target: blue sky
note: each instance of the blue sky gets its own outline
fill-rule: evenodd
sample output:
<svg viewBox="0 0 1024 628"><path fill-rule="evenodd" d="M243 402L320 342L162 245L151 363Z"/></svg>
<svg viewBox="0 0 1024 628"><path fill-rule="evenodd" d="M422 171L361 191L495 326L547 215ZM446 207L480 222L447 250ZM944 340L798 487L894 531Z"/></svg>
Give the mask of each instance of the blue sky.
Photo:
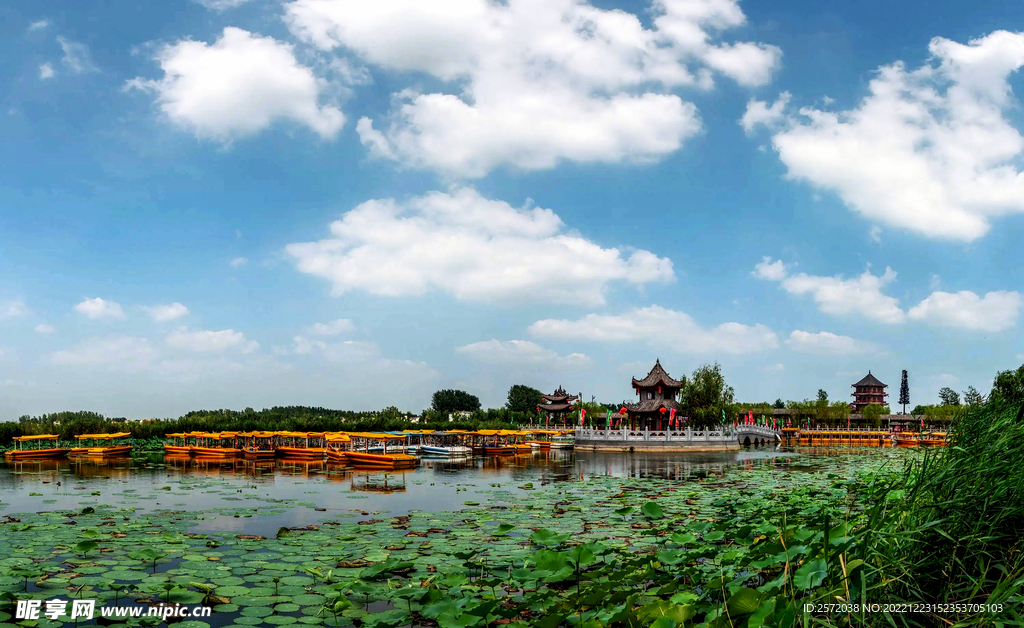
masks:
<svg viewBox="0 0 1024 628"><path fill-rule="evenodd" d="M717 359L741 400L804 399L823 388L840 400L869 368L896 391L901 368L909 370L912 403L935 403L939 387L988 389L995 372L1024 362L1020 331L1024 189L1020 69L1024 61L1024 6L1008 2L978 4L757 2L666 0L650 3L454 0L445 2L320 0L187 0L146 5L113 1L98 8L52 2L0 8L0 134L0 418L78 408L120 416L174 416L191 409L302 404L364 410L392 405L419 412L437 388L462 387L497 407L515 382L550 391L559 386L610 402L630 398L629 377L645 375L657 356L674 376Z"/></svg>

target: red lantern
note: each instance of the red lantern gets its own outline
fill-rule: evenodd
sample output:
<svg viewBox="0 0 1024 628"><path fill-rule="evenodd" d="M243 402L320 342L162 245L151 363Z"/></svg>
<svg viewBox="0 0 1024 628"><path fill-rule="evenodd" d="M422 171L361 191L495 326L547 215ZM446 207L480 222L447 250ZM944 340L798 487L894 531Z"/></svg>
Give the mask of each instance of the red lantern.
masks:
<svg viewBox="0 0 1024 628"><path fill-rule="evenodd" d="M540 406L537 406L537 411L540 411L541 407L540 409Z"/></svg>
<svg viewBox="0 0 1024 628"><path fill-rule="evenodd" d="M661 393L662 391L662 387L660 386L658 386L656 390L657 390L658 393Z"/></svg>
<svg viewBox="0 0 1024 628"><path fill-rule="evenodd" d="M623 407L621 407L619 412L620 414L625 415L628 413L627 408Z"/></svg>
<svg viewBox="0 0 1024 628"><path fill-rule="evenodd" d="M668 410L664 407L663 407L658 411L662 414L665 414L667 411Z"/></svg>

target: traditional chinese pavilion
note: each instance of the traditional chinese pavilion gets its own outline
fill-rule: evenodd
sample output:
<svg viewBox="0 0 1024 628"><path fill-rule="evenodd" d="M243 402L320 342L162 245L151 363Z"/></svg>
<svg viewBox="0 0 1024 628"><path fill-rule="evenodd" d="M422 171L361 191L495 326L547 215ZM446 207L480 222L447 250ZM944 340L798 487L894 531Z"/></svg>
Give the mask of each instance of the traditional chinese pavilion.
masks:
<svg viewBox="0 0 1024 628"><path fill-rule="evenodd" d="M680 406L676 399L682 388L682 382L671 378L661 365L659 359L646 377L640 379L632 378L632 386L639 397L639 401L635 403L626 405L632 429L645 429L662 430L667 429L672 411L680 412Z"/></svg>
<svg viewBox="0 0 1024 628"><path fill-rule="evenodd" d="M855 389L852 395L855 398L851 406L853 413L860 413L865 406L872 404L886 405L885 397L889 395L885 391L886 385L873 376L869 370L868 374L858 382L852 385Z"/></svg>
<svg viewBox="0 0 1024 628"><path fill-rule="evenodd" d="M572 409L571 404L578 400L578 396L569 395L561 386L551 394L542 395L542 401L538 409L542 412L547 413L558 422L565 422L565 417ZM557 421L560 417L561 421Z"/></svg>

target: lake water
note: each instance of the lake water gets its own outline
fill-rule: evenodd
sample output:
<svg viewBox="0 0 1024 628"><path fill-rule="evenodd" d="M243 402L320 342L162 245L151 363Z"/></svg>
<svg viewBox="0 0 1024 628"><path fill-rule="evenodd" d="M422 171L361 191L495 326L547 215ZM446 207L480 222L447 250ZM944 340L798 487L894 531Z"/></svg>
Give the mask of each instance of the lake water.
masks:
<svg viewBox="0 0 1024 628"><path fill-rule="evenodd" d="M564 451L538 452L528 456L471 458L462 460L424 459L415 470L387 472L346 467L332 463L282 460L259 462L241 460L207 460L158 454L102 461L29 461L0 465L0 514L78 509L99 505L132 508L141 513L168 510L213 511L192 530L196 532L215 531L268 534L282 527L306 526L328 520L368 518L379 512L395 516L414 511L429 512L456 511L467 507L466 502L486 500L492 493L522 494L534 487L557 482L576 482L599 476L684 480L728 472L733 467L774 466L782 472L803 467L816 458L843 454L838 450L766 448L730 452L698 453L616 453ZM259 517L220 514L227 507L284 511ZM274 508L282 502L306 507Z"/></svg>

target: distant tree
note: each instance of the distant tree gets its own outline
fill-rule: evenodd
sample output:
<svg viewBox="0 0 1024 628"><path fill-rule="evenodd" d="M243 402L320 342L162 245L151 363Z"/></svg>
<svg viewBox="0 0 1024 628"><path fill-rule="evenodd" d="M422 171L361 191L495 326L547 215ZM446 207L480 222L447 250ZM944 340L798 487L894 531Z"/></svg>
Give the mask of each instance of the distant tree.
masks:
<svg viewBox="0 0 1024 628"><path fill-rule="evenodd" d="M978 405L984 402L984 398L977 389L970 385L967 390L963 392L963 400L966 405Z"/></svg>
<svg viewBox="0 0 1024 628"><path fill-rule="evenodd" d="M920 404L916 406L911 410L911 415L917 416L925 414L926 411L929 406L921 405Z"/></svg>
<svg viewBox="0 0 1024 628"><path fill-rule="evenodd" d="M777 398L773 405L774 410L775 409L784 409L786 406L785 402L782 401L781 398Z"/></svg>
<svg viewBox="0 0 1024 628"><path fill-rule="evenodd" d="M903 369L902 373L900 389L898 402L903 406L903 414L906 414L906 405L910 403L909 391L908 376L907 371Z"/></svg>
<svg viewBox="0 0 1024 628"><path fill-rule="evenodd" d="M865 420L873 427L878 427L881 423L880 416L890 413L890 409L886 406L878 404L870 404L862 408L861 413Z"/></svg>
<svg viewBox="0 0 1024 628"><path fill-rule="evenodd" d="M525 385L517 384L510 387L508 394L506 406L510 411L523 412L534 412L541 403L542 399L542 395L541 391Z"/></svg>
<svg viewBox="0 0 1024 628"><path fill-rule="evenodd" d="M817 393L817 400L820 402L828 402L828 396L827 392L823 389L819 389Z"/></svg>
<svg viewBox="0 0 1024 628"><path fill-rule="evenodd" d="M685 416L690 417L692 424L701 427L714 425L721 422L723 410L734 403L734 389L726 383L721 371L721 367L717 362L712 365L706 364L699 367L694 371L690 380L681 380L683 384L681 403Z"/></svg>
<svg viewBox="0 0 1024 628"><path fill-rule="evenodd" d="M1024 401L1024 364L1015 371L1011 370L999 372L994 379L993 386L990 396L990 400L1002 401L1010 403L1016 403Z"/></svg>
<svg viewBox="0 0 1024 628"><path fill-rule="evenodd" d="M435 392L432 397L432 409L446 416L450 413L463 411L472 412L481 408L481 404L478 397L461 390L446 389Z"/></svg>
<svg viewBox="0 0 1024 628"><path fill-rule="evenodd" d="M942 405L951 406L956 406L960 405L960 398L957 392L948 387L944 387L938 391L939 397L942 402Z"/></svg>

